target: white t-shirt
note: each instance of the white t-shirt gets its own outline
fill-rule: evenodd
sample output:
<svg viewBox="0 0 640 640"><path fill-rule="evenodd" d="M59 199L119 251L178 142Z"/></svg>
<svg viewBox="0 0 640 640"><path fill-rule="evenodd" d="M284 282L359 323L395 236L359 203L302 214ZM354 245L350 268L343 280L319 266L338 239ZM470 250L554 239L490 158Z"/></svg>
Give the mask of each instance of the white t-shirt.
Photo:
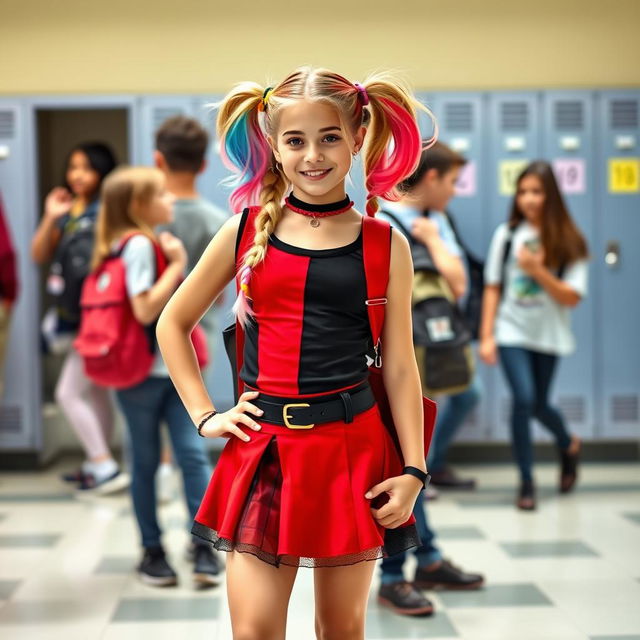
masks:
<svg viewBox="0 0 640 640"><path fill-rule="evenodd" d="M555 301L540 284L518 266L517 256L524 243L540 243L540 238L537 229L524 221L514 230L511 248L504 270L505 276L504 288L497 314L495 329L496 343L501 346L517 346L540 352L558 355L568 355L575 350L575 340L571 329L570 308ZM505 245L509 235L507 223L498 226L493 236L485 269L485 284L490 285L500 285L502 278L502 264ZM588 291L588 260L580 260L566 266L561 279L584 298Z"/></svg>
<svg viewBox="0 0 640 640"><path fill-rule="evenodd" d="M151 241L145 235L136 235L128 241L121 255L126 268L126 284L128 296L132 298L152 288L156 281L156 263L155 252ZM156 342L156 352L149 376L160 377L170 377Z"/></svg>

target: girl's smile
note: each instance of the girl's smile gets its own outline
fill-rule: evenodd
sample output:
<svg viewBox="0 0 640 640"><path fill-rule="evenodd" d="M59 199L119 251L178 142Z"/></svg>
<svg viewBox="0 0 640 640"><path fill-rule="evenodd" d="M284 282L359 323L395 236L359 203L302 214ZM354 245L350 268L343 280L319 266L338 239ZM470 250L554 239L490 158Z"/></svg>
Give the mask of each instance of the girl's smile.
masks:
<svg viewBox="0 0 640 640"><path fill-rule="evenodd" d="M361 146L364 130L354 135L344 129L337 110L333 106L317 101L299 100L281 110L277 129L279 134L271 141L276 159L281 165L286 178L292 185L294 195L306 201L321 204L338 201L345 197L344 181L351 167L352 155L356 146Z"/></svg>

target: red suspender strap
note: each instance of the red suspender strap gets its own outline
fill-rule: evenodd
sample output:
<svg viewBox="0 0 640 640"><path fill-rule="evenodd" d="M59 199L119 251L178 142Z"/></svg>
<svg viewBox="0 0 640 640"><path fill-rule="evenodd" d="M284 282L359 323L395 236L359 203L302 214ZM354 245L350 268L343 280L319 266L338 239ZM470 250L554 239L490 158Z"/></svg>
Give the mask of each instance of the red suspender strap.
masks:
<svg viewBox="0 0 640 640"><path fill-rule="evenodd" d="M391 229L388 223L365 215L363 222L363 258L367 290L367 298L366 303L376 357L375 365L378 369L381 365L380 342L385 316L386 294L389 278L391 239Z"/></svg>
<svg viewBox="0 0 640 640"><path fill-rule="evenodd" d="M255 234L255 220L257 215L260 211L262 207L249 207L246 211L247 213L245 223L240 229L241 236L237 243L236 262L236 273L238 273L244 257L246 253L252 245ZM243 394L243 385L240 379L240 375L243 365L244 343L244 332L242 327L239 322L236 322L236 366L238 397ZM239 292L240 282L238 274L236 277L236 292ZM244 213L235 215L244 215Z"/></svg>

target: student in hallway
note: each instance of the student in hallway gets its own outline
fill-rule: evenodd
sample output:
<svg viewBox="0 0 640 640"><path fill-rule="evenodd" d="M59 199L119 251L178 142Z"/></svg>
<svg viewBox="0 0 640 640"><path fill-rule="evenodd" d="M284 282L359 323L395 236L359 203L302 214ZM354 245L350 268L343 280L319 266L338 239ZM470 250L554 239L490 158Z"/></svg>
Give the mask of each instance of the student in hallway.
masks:
<svg viewBox="0 0 640 640"><path fill-rule="evenodd" d="M533 452L530 429L531 418L536 418L555 438L560 460L559 491L564 494L572 490L576 481L581 442L577 435L568 432L563 415L549 403L551 386L560 356L568 355L576 349L571 327L571 312L588 293L588 249L584 237L573 221L562 197L551 167L547 162L537 161L528 166L518 178L508 221L497 228L493 236L486 268L480 348L480 356L486 364L494 365L499 361L512 395L511 427L513 452L520 472L520 486L516 502L518 509L531 510L536 509L536 495L533 474Z"/></svg>

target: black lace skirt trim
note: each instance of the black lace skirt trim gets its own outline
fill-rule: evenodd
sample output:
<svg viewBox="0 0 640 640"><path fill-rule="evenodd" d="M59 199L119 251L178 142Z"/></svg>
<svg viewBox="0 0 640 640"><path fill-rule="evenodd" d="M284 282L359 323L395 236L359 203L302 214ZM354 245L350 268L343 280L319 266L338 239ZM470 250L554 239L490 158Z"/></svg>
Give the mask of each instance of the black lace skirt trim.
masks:
<svg viewBox="0 0 640 640"><path fill-rule="evenodd" d="M191 533L211 543L215 549L226 552L237 551L243 553L248 553L273 566L278 567L282 565L309 568L348 566L365 561L373 561L400 553L416 547L421 544L415 525L394 529L385 529L384 545L356 553L331 557L314 558L285 555L276 555L267 552L255 545L243 543L237 543L232 540L220 537L216 531L198 522L194 522Z"/></svg>

